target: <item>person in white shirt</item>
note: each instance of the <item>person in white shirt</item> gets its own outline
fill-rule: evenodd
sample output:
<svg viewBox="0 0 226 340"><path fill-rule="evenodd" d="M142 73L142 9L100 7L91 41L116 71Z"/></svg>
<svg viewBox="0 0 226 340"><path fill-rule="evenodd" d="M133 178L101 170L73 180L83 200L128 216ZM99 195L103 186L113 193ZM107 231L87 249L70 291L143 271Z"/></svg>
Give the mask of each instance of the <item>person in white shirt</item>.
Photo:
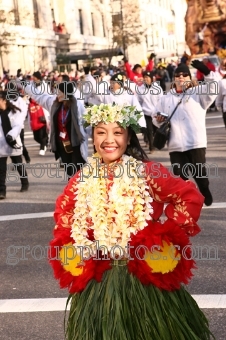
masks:
<svg viewBox="0 0 226 340"><path fill-rule="evenodd" d="M28 104L26 98L21 97L19 91L17 90L16 83L15 81L10 81L7 85L7 89L8 93L12 93L11 97L13 98L10 100L12 104L19 108L23 117L23 125L22 129L20 133L20 136L23 148L23 155L26 161L26 163L30 163L30 157L27 149L24 142L24 123L28 114Z"/></svg>
<svg viewBox="0 0 226 340"><path fill-rule="evenodd" d="M163 95L163 93L162 88L157 84L159 83L154 82L153 83L154 79L153 73L149 71L145 71L143 74L144 79L144 83L140 86L137 89L137 93L138 99L144 113L145 118L147 126L147 129L145 138L147 139L149 146L149 151L152 153L154 150L153 144L153 140L154 132L156 128L153 124L152 120L152 116L154 115L156 108L158 102Z"/></svg>
<svg viewBox="0 0 226 340"><path fill-rule="evenodd" d="M17 168L17 170L20 176L21 186L21 192L27 191L29 186L28 178L26 170L23 166L22 161L22 145L20 137L20 133L23 126L24 120L22 115L20 109L10 102L7 98L7 91L0 91L0 199L6 199L6 185L7 163L7 158L10 157L13 163Z"/></svg>
<svg viewBox="0 0 226 340"><path fill-rule="evenodd" d="M156 107L156 114L153 118L153 122L158 128L166 119L161 113L169 115L173 112L177 105L178 106L170 122L171 127L168 147L170 158L174 174L186 180L189 178L188 169L190 171L198 186L202 194L205 198L205 205L210 206L213 201L212 195L209 189L209 182L206 167L206 149L207 145L206 124L206 111L217 97L217 93L216 88L218 84L215 73L209 70L202 62L196 60L192 62L192 66L202 72L205 76L205 84L197 86L193 86L191 79L191 74L188 66L184 64L179 64L174 74L175 80L174 87L165 95L161 97Z"/></svg>
<svg viewBox="0 0 226 340"><path fill-rule="evenodd" d="M85 101L89 103L89 97L95 98L95 104L98 105L101 103L107 103L105 104L114 103L119 105L123 105L136 106L137 110L141 112L142 116L138 122L141 128L146 128L146 123L142 109L136 95L129 89L124 89L123 74L117 73L111 77L110 83L110 87L107 87L107 82L105 86L105 84L97 83L91 74L86 74L85 79L86 83L85 84L85 93L87 93ZM89 92L88 90L89 87Z"/></svg>
<svg viewBox="0 0 226 340"><path fill-rule="evenodd" d="M226 58L225 60L224 67L222 64L222 72L225 72L225 74L222 73L222 78L223 79L219 80L219 92L216 100L215 105L218 111L222 111L222 114L225 127L226 129Z"/></svg>

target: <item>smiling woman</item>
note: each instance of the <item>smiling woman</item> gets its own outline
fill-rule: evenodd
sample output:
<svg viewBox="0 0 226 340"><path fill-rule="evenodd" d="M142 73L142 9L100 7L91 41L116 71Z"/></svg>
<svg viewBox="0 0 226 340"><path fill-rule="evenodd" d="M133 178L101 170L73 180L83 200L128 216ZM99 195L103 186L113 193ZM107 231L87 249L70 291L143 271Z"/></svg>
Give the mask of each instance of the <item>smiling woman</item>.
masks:
<svg viewBox="0 0 226 340"><path fill-rule="evenodd" d="M108 124L99 123L94 129L94 144L95 148L98 153L102 158L104 163L108 164L117 159L123 154L125 153L127 147L130 143L130 137L127 128L126 130L121 127L116 123L112 123Z"/></svg>
<svg viewBox="0 0 226 340"><path fill-rule="evenodd" d="M164 167L159 164L159 176L156 177L151 169L154 163L146 160L135 133L138 129L139 112L133 107L122 107L102 104L88 109L83 119L93 127L93 142L98 153L89 158L87 165L83 170L84 180L81 181L79 172L71 179L63 193L57 200L54 216L55 220L54 237L50 244L49 259L61 288L68 288L70 294L67 303L71 304L66 326L66 340L126 340L130 339L143 340L180 340L210 340L211 336L206 318L194 300L182 285L188 283L192 275L192 269L195 263L191 258L189 237L197 234L200 230L197 224L203 202L203 198L192 182L173 178ZM167 219L163 224L159 220L163 212L164 203L168 203L164 212ZM149 171L137 174L137 169L144 164ZM97 158L99 169L97 177L95 168ZM118 164L124 170L118 176ZM181 249L186 249L186 256L182 256ZM127 170L128 162L131 166L129 174Z"/></svg>

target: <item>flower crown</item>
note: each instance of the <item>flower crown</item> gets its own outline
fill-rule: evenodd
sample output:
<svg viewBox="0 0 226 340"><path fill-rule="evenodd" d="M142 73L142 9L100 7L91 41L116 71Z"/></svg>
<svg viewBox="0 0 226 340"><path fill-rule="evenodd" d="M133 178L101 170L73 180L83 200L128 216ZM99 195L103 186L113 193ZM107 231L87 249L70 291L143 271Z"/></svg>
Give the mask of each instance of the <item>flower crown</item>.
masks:
<svg viewBox="0 0 226 340"><path fill-rule="evenodd" d="M125 106L127 105L121 106L114 104L116 103L110 104L103 104L98 105L94 105L86 109L86 113L82 116L85 122L85 127L90 126L95 126L102 122L102 123L106 124L115 122L125 129L130 126L136 133L139 132L140 128L138 121L142 116L135 106Z"/></svg>

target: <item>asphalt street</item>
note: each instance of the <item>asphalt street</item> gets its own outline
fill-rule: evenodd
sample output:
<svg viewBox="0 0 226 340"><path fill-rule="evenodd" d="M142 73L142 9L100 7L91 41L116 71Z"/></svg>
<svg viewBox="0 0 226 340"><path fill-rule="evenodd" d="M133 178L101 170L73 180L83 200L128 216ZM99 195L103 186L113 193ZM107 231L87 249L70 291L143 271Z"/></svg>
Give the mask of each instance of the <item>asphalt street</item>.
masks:
<svg viewBox="0 0 226 340"><path fill-rule="evenodd" d="M46 250L49 242L52 238L54 223L52 215L57 197L62 192L66 182L63 170L59 168L58 163L54 159L53 154L47 151L45 156L39 156L39 147L33 139L32 133L26 127L25 138L25 143L30 153L31 163L27 168L30 185L29 192L19 193L20 185L16 171L9 170L7 180L7 199L0 201L0 270L1 274L0 291L0 340L64 340L64 309L68 291L60 289L46 258ZM207 163L212 165L210 181L210 186L214 199L214 204L210 207L203 208L199 222L202 232L192 240L194 252L198 267L194 272L194 276L188 287L189 292L197 298L199 303L209 320L211 329L217 340L226 340L226 211L226 132L220 112L209 112L206 119L208 140L207 157ZM149 154L150 159L157 161L168 167L170 166L168 153L166 149ZM142 140L142 135L139 135L143 148L148 152ZM91 154L93 149L91 143L89 149ZM26 251L22 251L26 245Z"/></svg>

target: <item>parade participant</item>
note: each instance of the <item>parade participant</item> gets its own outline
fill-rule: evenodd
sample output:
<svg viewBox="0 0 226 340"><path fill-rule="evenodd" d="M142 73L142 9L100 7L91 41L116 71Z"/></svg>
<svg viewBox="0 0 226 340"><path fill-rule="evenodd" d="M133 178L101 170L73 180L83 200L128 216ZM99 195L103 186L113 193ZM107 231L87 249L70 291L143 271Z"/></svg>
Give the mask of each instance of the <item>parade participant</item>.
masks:
<svg viewBox="0 0 226 340"><path fill-rule="evenodd" d="M83 106L84 104L84 100L82 99L82 95L80 90L77 86L75 81L71 82L69 76L66 74L60 74L57 79L56 88L58 83L59 84L63 82L70 82L74 85L74 89L73 94L75 98L81 101L82 101Z"/></svg>
<svg viewBox="0 0 226 340"><path fill-rule="evenodd" d="M41 94L35 94L32 85L26 85L25 90L26 93L41 106L50 112L50 145L51 151L55 153L56 160L60 158L65 167L68 177L70 177L78 170L81 165L85 163L88 153L88 137L83 127L82 117L85 109L80 100L77 101L73 94L74 90L72 83L63 82L58 85L59 88L57 96L45 93Z"/></svg>
<svg viewBox="0 0 226 340"><path fill-rule="evenodd" d="M133 68L132 69L127 59L124 57L122 60L124 61L124 65L127 75L128 78L132 81L138 84L142 84L143 80L142 71L143 73L142 66L139 64L135 64Z"/></svg>
<svg viewBox="0 0 226 340"><path fill-rule="evenodd" d="M53 239L50 244L49 257L56 279L59 279L61 288L68 288L70 293L67 303L71 302L67 325L66 340L94 339L99 340L126 340L130 339L147 340L159 339L209 340L211 334L208 328L208 322L197 304L182 284L187 284L192 275L191 271L195 262L189 255L189 236L195 236L200 230L197 223L203 203L203 198L192 182L174 178L161 164L149 162L139 143L136 134L138 126L139 114L134 107L123 107L107 104L88 108L84 120L93 127L93 143L97 152L88 161L87 165L71 179L63 194L58 197L54 215L56 223ZM164 223L158 222L164 208L164 203L168 204L164 212L167 218ZM155 174L157 168L160 174Z"/></svg>
<svg viewBox="0 0 226 340"><path fill-rule="evenodd" d="M159 64L155 72L155 75L157 82L158 80L163 91L164 93L166 90L166 81L170 81L170 79L168 73L163 65L164 64Z"/></svg>
<svg viewBox="0 0 226 340"><path fill-rule="evenodd" d="M92 87L92 92L87 96L86 100L89 104L89 97L91 96L93 101L95 98L95 104L105 103L107 104L111 104L115 103L119 105L124 105L136 106L137 110L141 112L141 117L139 121L139 125L143 128L146 128L146 123L143 112L136 95L128 88L128 84L125 88L124 79L125 81L125 75L122 73L117 73L112 76L110 80L110 88L107 83L98 84L89 72L89 69L85 69L86 75L85 79L87 83L91 83ZM85 93L88 93L88 90L85 90Z"/></svg>
<svg viewBox="0 0 226 340"><path fill-rule="evenodd" d="M218 69L219 77L219 79L222 79L226 74L226 58L224 58L221 62L221 63Z"/></svg>
<svg viewBox="0 0 226 340"><path fill-rule="evenodd" d="M151 52L151 56L150 54L148 65L147 64L146 69L147 73L148 71L150 72L154 70L154 65L155 67L154 60L155 56L156 58L156 54L152 53Z"/></svg>
<svg viewBox="0 0 226 340"><path fill-rule="evenodd" d="M216 101L216 107L218 111L222 111L222 114L225 127L226 129L226 58L223 65L221 65L221 72L222 78L223 79L219 80L219 90L218 95Z"/></svg>
<svg viewBox="0 0 226 340"><path fill-rule="evenodd" d="M28 190L29 184L26 170L24 169L22 159L22 145L20 137L20 133L23 126L24 120L23 116L21 113L20 109L10 102L7 98L7 91L0 91L0 199L6 199L6 184L7 162L7 158L10 157L13 163L17 168L18 173L20 174L21 188L20 192L24 192Z"/></svg>
<svg viewBox="0 0 226 340"><path fill-rule="evenodd" d="M31 98L29 100L28 111L31 130L33 131L34 140L38 143L40 144L40 148L39 155L44 156L47 149L49 124L48 126L47 124L50 115L46 116L45 113L47 110L44 111L42 107L35 101Z"/></svg>
<svg viewBox="0 0 226 340"><path fill-rule="evenodd" d="M213 200L212 195L209 189L209 182L205 167L206 163L206 149L207 145L206 124L206 109L213 103L217 96L217 77L214 72L210 71L202 62L196 60L192 62L192 66L205 74L205 81L210 83L194 86L191 80L191 74L188 66L184 64L179 64L174 74L175 80L173 87L167 94L161 98L157 105L155 113L161 112L167 115L171 115L178 103L180 103L175 112L170 122L171 126L170 135L168 143L168 147L170 158L174 173L187 181L189 175L188 170L190 170L192 175L205 199L205 205L210 206ZM158 127L166 118L160 114L153 118L153 123Z"/></svg>
<svg viewBox="0 0 226 340"><path fill-rule="evenodd" d="M20 134L20 138L22 143L23 151L23 155L25 159L26 163L30 163L30 157L27 149L25 145L24 138L24 125L28 112L28 105L26 101L26 98L22 98L22 97L16 87L16 82L14 81L12 81L7 84L7 89L8 93L11 93L11 90L13 93L12 98L11 100L12 104L20 109L21 114L23 117L23 125Z"/></svg>
<svg viewBox="0 0 226 340"><path fill-rule="evenodd" d="M146 70L143 74L144 80L144 84L138 88L139 92L138 94L137 92L139 102L140 102L145 117L147 128L147 138L149 146L149 152L153 152L154 149L153 144L153 139L154 131L157 127L153 126L152 120L152 116L154 115L156 108L156 106L159 100L162 96L163 92L161 88L157 83L153 83L153 73Z"/></svg>

